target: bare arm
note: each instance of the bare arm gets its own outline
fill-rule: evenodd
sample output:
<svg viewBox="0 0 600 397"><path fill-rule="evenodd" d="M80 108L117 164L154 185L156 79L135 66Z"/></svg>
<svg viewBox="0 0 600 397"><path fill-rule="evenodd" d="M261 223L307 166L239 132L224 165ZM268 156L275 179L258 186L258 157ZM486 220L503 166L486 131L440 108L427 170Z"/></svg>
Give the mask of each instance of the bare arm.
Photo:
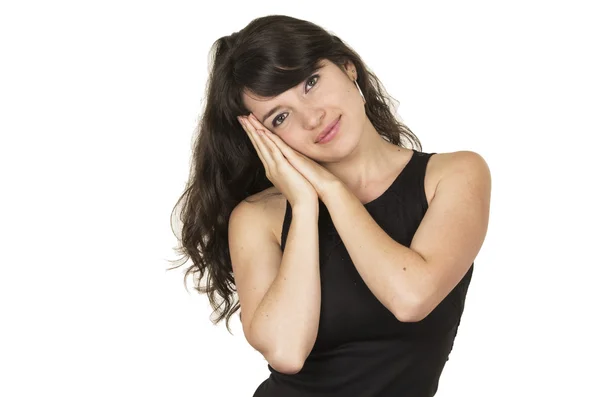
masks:
<svg viewBox="0 0 600 397"><path fill-rule="evenodd" d="M302 367L306 358L314 346L318 329L321 301L318 244L318 205L306 203L292 208L293 216L283 254L276 239L264 221L265 217L258 206L249 211L233 211L230 221L230 243L232 263L242 312L242 322L246 338L251 345L262 354L272 367L281 372L290 374L298 372Z"/></svg>
<svg viewBox="0 0 600 397"><path fill-rule="evenodd" d="M437 166L444 170L438 182L433 199L411 242L410 247L400 244L387 234L375 221L354 194L342 184L332 184L323 201L328 208L335 226L341 237L357 270L369 288L382 304L402 322L417 322L426 318L456 286L465 275L474 261L484 241L488 226L491 189L491 175L487 164L481 156L474 152L460 151L440 157Z"/></svg>

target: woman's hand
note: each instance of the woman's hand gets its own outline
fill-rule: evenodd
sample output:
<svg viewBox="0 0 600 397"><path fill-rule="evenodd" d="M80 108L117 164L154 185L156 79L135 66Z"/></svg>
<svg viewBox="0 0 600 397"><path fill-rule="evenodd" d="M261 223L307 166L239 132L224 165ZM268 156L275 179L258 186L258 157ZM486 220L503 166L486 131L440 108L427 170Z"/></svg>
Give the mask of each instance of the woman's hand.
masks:
<svg viewBox="0 0 600 397"><path fill-rule="evenodd" d="M254 145L260 150L259 154L265 165L265 158L268 158L267 164L280 164L288 163L307 180L308 180L319 197L323 197L330 187L331 187L340 180L319 164L301 153L293 149L276 135L272 133L263 125L256 118L252 113L246 120L248 126L246 130L254 141L261 142L261 145ZM260 135L258 131L264 132ZM282 168L286 168L285 164Z"/></svg>
<svg viewBox="0 0 600 397"><path fill-rule="evenodd" d="M259 157L265 168L265 172L267 177L273 184L287 199L292 207L300 203L309 203L309 205L315 205L318 201L318 196L315 190L309 181L288 162L276 145L266 134L271 134L257 119L253 125L247 116L238 116L238 120L248 135Z"/></svg>

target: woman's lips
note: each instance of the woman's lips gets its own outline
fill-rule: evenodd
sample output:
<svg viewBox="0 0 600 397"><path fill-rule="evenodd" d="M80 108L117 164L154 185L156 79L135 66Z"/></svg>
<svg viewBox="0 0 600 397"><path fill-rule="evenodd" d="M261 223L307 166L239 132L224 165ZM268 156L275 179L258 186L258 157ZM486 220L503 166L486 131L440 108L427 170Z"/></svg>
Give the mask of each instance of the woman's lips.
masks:
<svg viewBox="0 0 600 397"><path fill-rule="evenodd" d="M317 143L322 144L326 143L332 140L337 134L338 133L341 119L341 116L333 127L321 140L317 141Z"/></svg>

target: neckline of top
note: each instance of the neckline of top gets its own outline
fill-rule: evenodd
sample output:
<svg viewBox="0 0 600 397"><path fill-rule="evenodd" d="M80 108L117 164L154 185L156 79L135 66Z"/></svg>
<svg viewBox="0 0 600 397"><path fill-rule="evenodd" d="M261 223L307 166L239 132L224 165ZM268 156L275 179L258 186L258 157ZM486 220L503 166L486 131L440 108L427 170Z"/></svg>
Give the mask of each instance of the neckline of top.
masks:
<svg viewBox="0 0 600 397"><path fill-rule="evenodd" d="M383 197L387 195L398 182L405 173L404 171L408 168L417 156L417 151L414 149L412 149L413 152L409 160L402 169L399 173L394 179L392 183L386 188L384 192L377 197L367 203L363 203L363 206L367 207L382 199Z"/></svg>

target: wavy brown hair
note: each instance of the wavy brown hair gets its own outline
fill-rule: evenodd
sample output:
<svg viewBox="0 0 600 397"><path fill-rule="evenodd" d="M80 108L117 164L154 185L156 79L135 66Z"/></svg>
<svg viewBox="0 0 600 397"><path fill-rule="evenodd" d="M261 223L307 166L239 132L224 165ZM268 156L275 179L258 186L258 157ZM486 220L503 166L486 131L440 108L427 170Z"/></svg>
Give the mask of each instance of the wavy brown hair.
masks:
<svg viewBox="0 0 600 397"><path fill-rule="evenodd" d="M376 130L385 140L405 148L406 141L421 151L421 143L411 130L395 117L395 100L387 94L380 81L366 66L357 53L339 38L313 23L283 15L271 15L252 20L245 28L228 36L220 37L211 47L211 68L207 85L205 106L198 125L194 142L189 178L183 193L175 205L172 216L180 206L181 236L177 236L180 245L175 249L182 257L174 262L182 262L168 270L183 266L191 257L192 263L185 272L184 286L190 274L196 275L194 286L198 292L207 294L217 320L212 320L215 325L225 318L228 331L230 318L239 308L239 299L234 300L235 285L228 244L228 219L235 206L252 195L273 186L266 176L264 168L249 138L237 120L236 116L250 113L241 100L243 89L270 99L301 83L317 69L321 60L326 59L342 68L347 61L352 61L358 73L357 81L366 100L366 114Z"/></svg>

